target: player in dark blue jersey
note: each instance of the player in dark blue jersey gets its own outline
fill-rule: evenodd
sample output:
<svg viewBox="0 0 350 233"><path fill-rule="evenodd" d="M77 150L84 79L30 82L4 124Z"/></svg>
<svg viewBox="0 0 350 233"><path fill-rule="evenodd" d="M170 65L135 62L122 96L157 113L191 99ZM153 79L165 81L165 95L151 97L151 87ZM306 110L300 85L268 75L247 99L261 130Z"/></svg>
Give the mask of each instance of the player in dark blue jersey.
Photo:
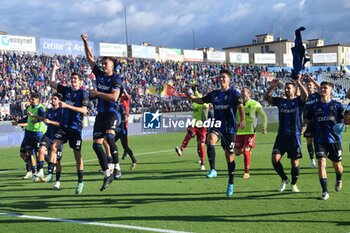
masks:
<svg viewBox="0 0 350 233"><path fill-rule="evenodd" d="M276 97L271 97L272 90L279 85L279 80L277 79L272 80L271 84L264 96L264 99L273 105L277 106L279 114L279 127L278 132L272 153L272 163L275 170L282 180L279 190L281 192L285 190L286 186L290 181L284 171L281 161L282 156L286 153L291 160L291 177L292 175L291 188L291 192L300 192L296 184L299 176L299 159L302 158L300 137L301 131L301 121L302 109L307 98L307 94L305 89L301 83L301 76L300 74L296 80L296 84L293 82L286 83L284 87L286 98ZM296 96L297 86L300 90L301 96Z"/></svg>
<svg viewBox="0 0 350 233"><path fill-rule="evenodd" d="M228 174L229 176L226 194L228 196L232 196L234 191L234 175L235 171L234 150L234 146L237 129L237 125L242 128L245 128L245 115L243 107L243 100L239 92L235 88L228 86L230 85L231 73L227 70L220 70L219 80L221 89L212 91L202 98L195 97L191 91L185 94L193 101L199 104L210 103L213 105L215 121L221 123L215 124L210 130L207 140L207 152L211 170L208 172L207 177L212 178L217 176L217 173L215 169L215 150L214 146L221 138L221 145L224 149L228 168ZM236 112L238 108L241 121L237 124L236 119Z"/></svg>
<svg viewBox="0 0 350 233"><path fill-rule="evenodd" d="M81 153L82 139L82 124L83 118L87 113L87 108L89 101L87 92L81 89L82 77L75 73L71 74L70 87L61 85L56 83L56 73L59 68L59 64L57 60L53 67L50 83L50 86L57 90L63 97L63 100L59 102L59 107L62 108L63 116L60 122L60 125L57 133L55 134L53 143L51 147L50 160L48 167L48 175L42 181L48 182L52 181L52 176L57 157L57 153L61 145L69 141L69 144L73 151L75 157L78 180L78 183L75 192L77 195L81 194L84 186L83 181L83 162Z"/></svg>
<svg viewBox="0 0 350 233"><path fill-rule="evenodd" d="M310 76L309 76L307 77L306 78L306 88L308 95L308 97L303 110L303 118L305 119L306 115L313 103L317 102L319 98L319 94L318 93L320 89L320 85ZM307 145L307 149L309 154L310 160L310 165L311 169L316 167L316 161L314 158L314 142L315 128L315 124L312 120L310 122L306 128L306 126L304 122L303 125L302 129L302 133L306 139ZM317 91L314 91L316 87Z"/></svg>
<svg viewBox="0 0 350 233"><path fill-rule="evenodd" d="M98 99L98 103L97 107L98 113L95 120L93 135L93 148L99 160L100 165L104 174L104 179L103 184L100 189L100 192L107 188L114 178L118 180L121 176L121 169L119 164L118 151L116 144L114 140L116 127L121 123L121 118L118 109L118 102L122 93L123 93L122 82L120 76L114 73L115 62L112 57L103 57L102 62L102 71L97 65L90 47L88 43L88 36L82 33L81 37L83 41L85 50L86 56L96 80L96 84L97 90L90 90L90 99ZM110 151L115 165L114 174L111 174L109 169L105 151L103 149L102 144L105 139L110 147Z"/></svg>
<svg viewBox="0 0 350 233"><path fill-rule="evenodd" d="M62 110L59 106L59 101L62 101L63 96L59 93L55 93L52 97L52 107L46 111L46 116L41 118L42 121L45 122L47 126L47 130L42 139L40 143L38 157L38 169L37 167L38 172L34 176L34 181L41 181L40 178L44 177L43 167L44 165L45 155L49 155L50 151L54 138L54 136L58 131L62 117ZM56 172L56 183L54 186L55 190L60 188L60 184L59 179L60 181L61 167L60 160L62 152L62 144L57 153L58 153L56 167L57 167ZM58 184L57 182L58 179Z"/></svg>
<svg viewBox="0 0 350 233"><path fill-rule="evenodd" d="M329 198L329 194L327 186L326 161L327 156L331 160L336 174L335 190L339 192L342 188L342 179L343 167L341 162L342 160L342 139L341 134L336 127L343 126L344 118L344 109L341 103L331 99L331 95L333 88L333 84L329 82L323 82L319 85L321 86L320 97L319 101L313 104L310 111L308 111L306 118L307 123L313 120L315 123L315 145L316 157L318 160L318 170L320 182L322 189L322 194L320 197L321 200L325 200Z"/></svg>

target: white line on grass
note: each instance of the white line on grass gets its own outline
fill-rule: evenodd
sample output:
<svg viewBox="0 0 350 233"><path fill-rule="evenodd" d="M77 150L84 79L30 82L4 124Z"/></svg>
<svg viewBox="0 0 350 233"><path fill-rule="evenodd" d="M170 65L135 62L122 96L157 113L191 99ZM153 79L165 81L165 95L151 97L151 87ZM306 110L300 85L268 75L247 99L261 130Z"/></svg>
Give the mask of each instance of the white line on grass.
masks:
<svg viewBox="0 0 350 233"><path fill-rule="evenodd" d="M139 153L133 154L137 156L140 155L155 154L159 153L168 152L175 151L173 150L163 150L161 151L157 151L149 152ZM23 168L16 168L18 169L14 169L8 170L0 171L0 174L7 173L12 173L23 170ZM90 162L97 161L97 159L93 159L89 160L84 160L84 163ZM75 163L75 161L71 162L62 163L62 165L76 164Z"/></svg>
<svg viewBox="0 0 350 233"><path fill-rule="evenodd" d="M44 217L38 216L34 216L18 214L4 213L0 213L0 216L15 217L30 219L44 220L56 222L74 223L78 224L87 225L100 226L104 227L119 228L130 229L144 231L158 232L165 233L190 233L188 232L170 230L155 228L143 227L128 225L120 224L116 224L97 222L91 222L76 220L58 218Z"/></svg>

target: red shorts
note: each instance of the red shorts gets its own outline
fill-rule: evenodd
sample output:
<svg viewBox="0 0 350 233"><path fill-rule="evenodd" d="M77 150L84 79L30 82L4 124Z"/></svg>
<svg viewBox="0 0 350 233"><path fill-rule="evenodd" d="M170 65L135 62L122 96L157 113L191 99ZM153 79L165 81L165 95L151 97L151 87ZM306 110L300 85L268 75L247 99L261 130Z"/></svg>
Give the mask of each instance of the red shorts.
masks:
<svg viewBox="0 0 350 233"><path fill-rule="evenodd" d="M244 147L248 147L253 148L255 145L255 140L256 134L250 134L248 135L238 135L236 136L235 149L243 149Z"/></svg>
<svg viewBox="0 0 350 233"><path fill-rule="evenodd" d="M194 138L195 134L197 136L197 140L198 142L205 143L207 131L208 130L204 127L189 127L188 130L188 132L191 132Z"/></svg>

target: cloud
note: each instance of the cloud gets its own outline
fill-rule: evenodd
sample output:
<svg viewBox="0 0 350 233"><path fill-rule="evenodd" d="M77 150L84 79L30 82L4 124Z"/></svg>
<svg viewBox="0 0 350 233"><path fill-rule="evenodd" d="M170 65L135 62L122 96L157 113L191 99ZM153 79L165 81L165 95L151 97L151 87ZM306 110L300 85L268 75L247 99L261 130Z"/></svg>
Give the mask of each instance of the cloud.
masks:
<svg viewBox="0 0 350 233"><path fill-rule="evenodd" d="M282 2L280 3L278 3L272 6L272 9L276 11L282 10L287 7L286 3Z"/></svg>
<svg viewBox="0 0 350 233"><path fill-rule="evenodd" d="M220 20L220 22L224 23L227 22L245 17L246 16L250 13L252 12L250 5L246 3L240 3L236 6L234 6L226 13L224 13Z"/></svg>

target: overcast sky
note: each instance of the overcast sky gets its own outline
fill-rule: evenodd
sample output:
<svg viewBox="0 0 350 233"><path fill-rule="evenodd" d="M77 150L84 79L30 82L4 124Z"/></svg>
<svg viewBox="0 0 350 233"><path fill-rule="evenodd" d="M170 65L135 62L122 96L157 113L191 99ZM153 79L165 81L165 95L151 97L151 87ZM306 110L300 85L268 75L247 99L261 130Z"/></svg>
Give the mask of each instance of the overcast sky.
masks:
<svg viewBox="0 0 350 233"><path fill-rule="evenodd" d="M220 0L104 0L83 0L79 1L59 0L33 0L27 1L12 0L1 2L0 7L1 16L0 25L0 30L16 35L26 35L61 39L80 40L80 33L88 33L89 39L95 42L125 43L124 5L126 9L129 44L140 44L144 42L171 48L193 49L193 31L194 29L195 47L213 47L218 49L238 45L249 44L257 34L272 33L277 37L294 40L294 30L300 26L305 26L307 30L303 34L303 39L324 38L326 44L342 43L350 44L350 0Z"/></svg>

